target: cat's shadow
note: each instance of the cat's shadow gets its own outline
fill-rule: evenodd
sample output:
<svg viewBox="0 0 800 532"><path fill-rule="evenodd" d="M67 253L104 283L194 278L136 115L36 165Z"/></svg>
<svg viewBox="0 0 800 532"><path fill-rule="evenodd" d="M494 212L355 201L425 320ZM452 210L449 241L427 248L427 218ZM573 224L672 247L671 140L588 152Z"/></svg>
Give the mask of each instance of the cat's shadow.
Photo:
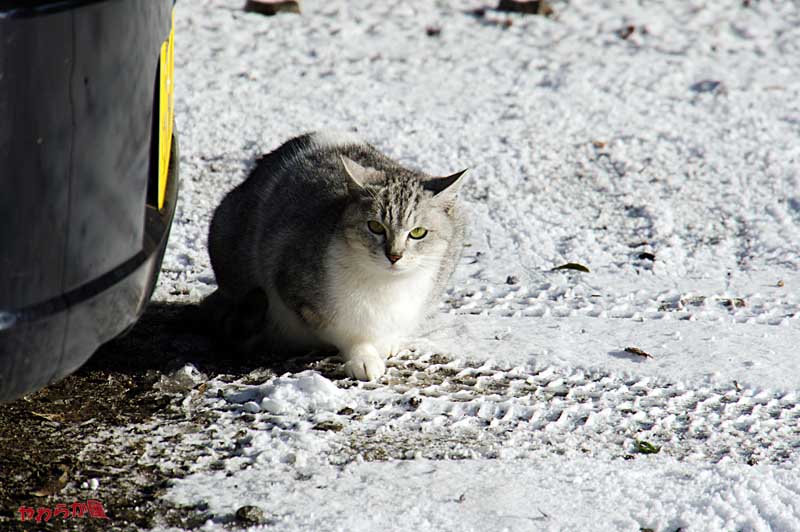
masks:
<svg viewBox="0 0 800 532"><path fill-rule="evenodd" d="M313 353L302 357L288 358L271 355L267 353L244 354L209 334L206 325L201 318L198 306L194 304L151 302L142 316L129 332L103 345L77 373L97 371L143 377L154 372L161 374L168 374L190 363L210 377L221 374L236 376L244 376L256 369L269 369L279 374L313 368L332 380L344 377L337 363L319 363L335 353Z"/></svg>

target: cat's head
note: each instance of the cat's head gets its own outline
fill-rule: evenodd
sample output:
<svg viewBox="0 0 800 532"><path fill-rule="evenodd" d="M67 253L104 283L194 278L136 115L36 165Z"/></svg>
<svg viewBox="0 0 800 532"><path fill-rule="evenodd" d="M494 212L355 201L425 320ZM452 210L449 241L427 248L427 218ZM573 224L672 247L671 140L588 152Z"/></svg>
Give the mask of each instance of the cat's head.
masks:
<svg viewBox="0 0 800 532"><path fill-rule="evenodd" d="M368 269L393 275L427 270L433 277L438 270L450 242L461 234L461 219L457 209L457 194L464 171L445 177L433 177L401 168L384 172L362 166L343 155L342 167L347 176L350 200L342 218L343 237L352 254L352 258Z"/></svg>

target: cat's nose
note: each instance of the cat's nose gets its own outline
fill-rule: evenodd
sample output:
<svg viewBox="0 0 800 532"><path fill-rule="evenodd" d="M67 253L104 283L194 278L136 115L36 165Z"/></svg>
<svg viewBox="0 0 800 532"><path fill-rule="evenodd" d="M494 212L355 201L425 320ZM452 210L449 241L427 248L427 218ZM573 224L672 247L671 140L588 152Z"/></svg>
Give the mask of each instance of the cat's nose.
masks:
<svg viewBox="0 0 800 532"><path fill-rule="evenodd" d="M389 261L393 264L395 263L402 258L402 254L386 254L387 257Z"/></svg>

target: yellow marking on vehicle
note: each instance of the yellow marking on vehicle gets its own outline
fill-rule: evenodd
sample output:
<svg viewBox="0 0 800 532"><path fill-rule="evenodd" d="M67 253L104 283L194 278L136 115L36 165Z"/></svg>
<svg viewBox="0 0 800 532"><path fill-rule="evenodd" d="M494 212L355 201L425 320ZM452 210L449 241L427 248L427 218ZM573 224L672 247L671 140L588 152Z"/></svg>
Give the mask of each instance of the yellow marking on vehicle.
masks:
<svg viewBox="0 0 800 532"><path fill-rule="evenodd" d="M160 55L159 123L158 195L158 209L163 208L165 198L171 152L171 143L173 131L174 103L174 10L173 8L171 27L169 37L162 45Z"/></svg>

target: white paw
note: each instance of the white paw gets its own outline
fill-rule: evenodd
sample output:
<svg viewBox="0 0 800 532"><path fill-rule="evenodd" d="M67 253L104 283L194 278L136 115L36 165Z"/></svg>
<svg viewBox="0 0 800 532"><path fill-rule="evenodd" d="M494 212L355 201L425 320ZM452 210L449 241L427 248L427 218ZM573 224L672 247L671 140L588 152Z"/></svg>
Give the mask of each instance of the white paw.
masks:
<svg viewBox="0 0 800 532"><path fill-rule="evenodd" d="M382 343L376 344L376 348L379 353L385 358L392 357L396 355L403 350L403 346L398 342L386 342Z"/></svg>
<svg viewBox="0 0 800 532"><path fill-rule="evenodd" d="M358 380L367 381L373 381L378 379L385 373L386 367L384 362L375 347L369 344L360 344L343 353L345 360L344 368L347 376Z"/></svg>

